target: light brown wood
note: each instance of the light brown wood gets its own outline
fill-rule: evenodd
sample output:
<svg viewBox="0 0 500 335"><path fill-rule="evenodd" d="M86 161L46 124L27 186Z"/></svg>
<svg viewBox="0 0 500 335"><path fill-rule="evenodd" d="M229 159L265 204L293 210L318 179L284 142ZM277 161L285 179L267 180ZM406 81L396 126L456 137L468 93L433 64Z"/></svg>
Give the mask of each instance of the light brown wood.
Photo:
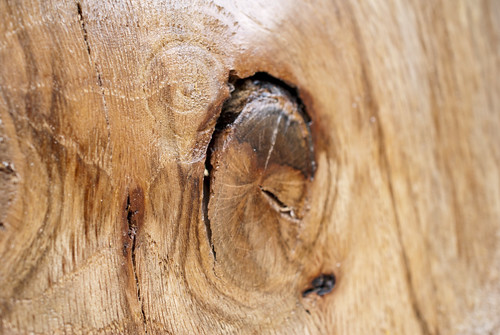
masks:
<svg viewBox="0 0 500 335"><path fill-rule="evenodd" d="M263 334L496 334L500 333L500 2L494 0L324 1L52 1L0 1L0 333ZM257 74L270 83L266 93L242 80ZM291 129L276 120L290 120Z"/></svg>

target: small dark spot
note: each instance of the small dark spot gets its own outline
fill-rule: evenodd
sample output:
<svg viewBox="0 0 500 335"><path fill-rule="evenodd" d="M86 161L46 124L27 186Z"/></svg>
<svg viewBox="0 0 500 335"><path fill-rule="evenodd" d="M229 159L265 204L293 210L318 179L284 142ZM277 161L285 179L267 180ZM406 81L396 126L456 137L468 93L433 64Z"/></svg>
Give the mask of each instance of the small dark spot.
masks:
<svg viewBox="0 0 500 335"><path fill-rule="evenodd" d="M125 258L128 254L129 243L128 242L124 242L123 245L123 250L122 248L123 256L125 256Z"/></svg>
<svg viewBox="0 0 500 335"><path fill-rule="evenodd" d="M305 310L306 312L307 313L310 315L311 315L310 311L308 309Z"/></svg>
<svg viewBox="0 0 500 335"><path fill-rule="evenodd" d="M0 222L0 231L4 231L6 229L5 226L3 222Z"/></svg>
<svg viewBox="0 0 500 335"><path fill-rule="evenodd" d="M321 274L321 275L313 279L311 283L312 287L305 290L302 294L304 298L310 294L315 293L319 296L325 295L331 292L335 286L336 282L336 278L335 278L334 274Z"/></svg>

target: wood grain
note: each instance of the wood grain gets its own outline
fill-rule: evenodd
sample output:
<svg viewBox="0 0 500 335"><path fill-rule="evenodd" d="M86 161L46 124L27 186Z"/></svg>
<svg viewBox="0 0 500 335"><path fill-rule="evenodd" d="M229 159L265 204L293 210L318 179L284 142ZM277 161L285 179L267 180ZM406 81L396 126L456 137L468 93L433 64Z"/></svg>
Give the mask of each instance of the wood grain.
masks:
<svg viewBox="0 0 500 335"><path fill-rule="evenodd" d="M500 23L500 3L494 0L378 1L138 1L4 1L0 1L0 308L0 333L265 334L494 334L500 333ZM244 92L265 96L266 87L242 80L266 72L271 85L266 89L279 98L262 103L248 98ZM303 293L325 284L325 275L335 275L335 287L326 294ZM238 111L230 123L221 118L232 108ZM211 170L205 173L208 152ZM285 119L294 125L286 130Z"/></svg>

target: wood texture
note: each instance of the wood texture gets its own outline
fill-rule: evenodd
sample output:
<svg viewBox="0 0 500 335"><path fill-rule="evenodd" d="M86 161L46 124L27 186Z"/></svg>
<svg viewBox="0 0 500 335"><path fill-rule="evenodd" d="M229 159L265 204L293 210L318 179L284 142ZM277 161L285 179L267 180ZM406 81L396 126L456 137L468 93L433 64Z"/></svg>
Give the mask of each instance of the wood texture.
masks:
<svg viewBox="0 0 500 335"><path fill-rule="evenodd" d="M0 7L0 330L4 334L46 333L219 334L496 334L500 333L500 2L494 0L378 1L147 1L2 1ZM264 120L263 126L244 134L245 120L236 118L223 132L214 132L225 101L240 90L233 80L252 76L264 72L292 87L292 93L277 87L273 94L284 96L278 112L239 114ZM278 156L267 157L275 128L282 139ZM281 116L297 122L289 134L276 120ZM326 290L325 275L334 275L337 283L331 292ZM227 188L247 183L249 188L228 193ZM263 147L249 149L260 132ZM206 177L207 151L212 168ZM252 173L238 172L245 166L253 166ZM311 124L300 112L300 100ZM283 188L289 180L300 187Z"/></svg>

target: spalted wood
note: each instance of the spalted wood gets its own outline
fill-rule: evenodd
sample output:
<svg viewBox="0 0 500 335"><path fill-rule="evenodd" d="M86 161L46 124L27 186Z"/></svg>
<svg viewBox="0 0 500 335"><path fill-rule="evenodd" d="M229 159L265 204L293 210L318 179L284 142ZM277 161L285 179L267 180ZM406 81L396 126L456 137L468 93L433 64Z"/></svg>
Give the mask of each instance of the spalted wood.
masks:
<svg viewBox="0 0 500 335"><path fill-rule="evenodd" d="M500 2L492 0L386 1L126 1L43 1L0 1L0 301L0 333L267 334L493 334L500 332L500 161Z"/></svg>

